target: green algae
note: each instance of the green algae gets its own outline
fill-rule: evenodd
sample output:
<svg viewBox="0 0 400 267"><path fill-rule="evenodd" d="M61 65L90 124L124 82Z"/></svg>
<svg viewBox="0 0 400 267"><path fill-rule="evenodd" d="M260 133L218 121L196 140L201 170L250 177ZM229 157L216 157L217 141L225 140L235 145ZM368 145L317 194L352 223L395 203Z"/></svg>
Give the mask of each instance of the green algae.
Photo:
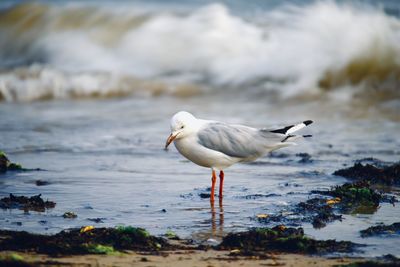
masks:
<svg viewBox="0 0 400 267"><path fill-rule="evenodd" d="M121 234L127 234L139 236L145 238L149 237L150 235L150 233L146 230L142 228L140 228L129 226L118 226L114 229Z"/></svg>
<svg viewBox="0 0 400 267"><path fill-rule="evenodd" d="M26 262L24 257L16 253L9 253L1 255L0 256L0 266L15 267L33 267L34 265L30 263Z"/></svg>
<svg viewBox="0 0 400 267"><path fill-rule="evenodd" d="M335 252L352 252L356 246L354 243L346 241L324 240L316 240L309 237L305 236L302 228L296 228L286 227L281 225L273 228L257 228L244 232L228 234L217 248L218 249L239 249L245 256L248 252L255 251L274 251L298 253L321 254Z"/></svg>
<svg viewBox="0 0 400 267"><path fill-rule="evenodd" d="M121 253L117 251L116 251L113 246L104 245L98 244L90 244L87 246L87 250L89 253L96 254L114 255L117 255Z"/></svg>
<svg viewBox="0 0 400 267"><path fill-rule="evenodd" d="M367 237L381 235L399 235L400 233L400 222L397 222L390 225L383 225L385 224L373 226L366 229L360 231L361 237Z"/></svg>
<svg viewBox="0 0 400 267"><path fill-rule="evenodd" d="M342 200L335 205L344 213L374 213L377 209L379 205L383 198L382 194L371 188L370 182L364 181L360 181L353 183L345 183L344 185L333 187L335 188L325 193L331 196L340 198Z"/></svg>
<svg viewBox="0 0 400 267"><path fill-rule="evenodd" d="M171 230L167 230L164 236L169 239L179 240L180 238L178 236L175 232Z"/></svg>
<svg viewBox="0 0 400 267"><path fill-rule="evenodd" d="M0 230L0 247L8 250L23 251L30 250L39 253L43 253L51 255L61 255L88 254L92 253L97 254L103 254L112 253L125 250L144 251L157 251L163 249L167 249L173 247L164 239L152 236L145 229L128 226L123 227L109 228L97 228L91 227L86 231L81 231L81 229L71 229L62 231L54 235L42 235L16 231Z"/></svg>
<svg viewBox="0 0 400 267"><path fill-rule="evenodd" d="M351 167L343 169L338 170L333 173L335 175L358 181L364 180L369 182L372 184L395 185L400 185L400 162L387 166L381 168L370 164L364 165L360 163L356 163Z"/></svg>
<svg viewBox="0 0 400 267"><path fill-rule="evenodd" d="M12 162L8 159L7 154L2 151L0 151L0 173L4 173L8 171L37 171L42 170L38 168L36 169L30 169L24 168L21 164Z"/></svg>

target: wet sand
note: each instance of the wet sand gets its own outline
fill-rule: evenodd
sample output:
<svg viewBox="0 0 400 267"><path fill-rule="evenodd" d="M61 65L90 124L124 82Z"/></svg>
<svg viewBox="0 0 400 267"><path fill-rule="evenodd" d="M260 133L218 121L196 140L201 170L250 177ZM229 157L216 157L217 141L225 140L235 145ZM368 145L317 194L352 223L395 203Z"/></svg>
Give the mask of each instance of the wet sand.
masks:
<svg viewBox="0 0 400 267"><path fill-rule="evenodd" d="M230 251L200 250L188 250L165 251L157 255L152 255L148 253L143 253L130 251L121 255L92 255L52 257L43 254L23 253L17 253L23 257L25 262L30 263L36 266L66 266L70 265L75 266L136 266L140 267L157 266L185 267L190 266L204 267L219 266L223 267L228 266L232 267L241 266L294 266L298 267L315 266L332 266L365 261L365 259L357 258L328 258L317 256L310 256L298 254L282 253L266 253L262 256L230 256ZM8 255L12 252L1 252L0 256Z"/></svg>

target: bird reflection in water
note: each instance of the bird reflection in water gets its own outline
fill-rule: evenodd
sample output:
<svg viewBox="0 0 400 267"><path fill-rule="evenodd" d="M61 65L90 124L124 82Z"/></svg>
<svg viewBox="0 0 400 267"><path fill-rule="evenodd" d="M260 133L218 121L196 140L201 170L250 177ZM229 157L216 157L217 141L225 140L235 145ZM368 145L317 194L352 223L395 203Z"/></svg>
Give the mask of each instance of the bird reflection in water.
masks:
<svg viewBox="0 0 400 267"><path fill-rule="evenodd" d="M218 202L218 228L217 227L217 213L216 211L214 202L210 202L211 216L211 223L212 233L212 237L222 237L224 233L224 214L223 201L221 197Z"/></svg>

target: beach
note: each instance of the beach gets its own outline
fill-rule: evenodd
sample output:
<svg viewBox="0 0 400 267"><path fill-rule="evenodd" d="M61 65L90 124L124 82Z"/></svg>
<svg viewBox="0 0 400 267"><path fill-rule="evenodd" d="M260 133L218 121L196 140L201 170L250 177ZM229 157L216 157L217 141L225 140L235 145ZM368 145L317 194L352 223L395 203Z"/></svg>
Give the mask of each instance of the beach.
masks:
<svg viewBox="0 0 400 267"><path fill-rule="evenodd" d="M253 259L242 255L239 260L226 256L231 252L214 250L172 253L167 257L130 252L126 255L65 255L55 260L89 265L133 262L137 265L201 266L254 265L283 263L289 266L300 261L306 266L332 265L350 261L372 259L389 254L399 258L399 232L362 238L360 231L376 225L390 225L400 221L400 208L392 198L399 198L399 184L371 186L382 196L373 209L344 209L333 205L333 212L342 218L323 222L323 227L316 227L312 220L295 212L298 205L314 198L335 199L320 192L355 181L333 173L358 163L383 168L399 163L400 79L400 5L394 1L361 1L357 4L338 1L255 1L249 4L245 1L221 2L205 1L162 3L158 1L109 2L43 1L32 2L5 1L0 8L0 148L12 162L19 163L26 171L7 171L0 174L0 197L41 195L42 199L56 202L55 206L41 211L7 208L0 210L0 229L50 235L72 228L133 226L146 229L153 236L164 236L169 230L184 240L192 240L193 246L218 245L228 234L279 225L304 229L305 236L319 240L333 239L367 245L349 253L310 255L275 252L277 259ZM300 133L314 136L300 141L298 145L278 150L251 163L233 165L225 171L224 202L211 206L209 201L210 171L188 161L172 146L165 152L164 145L170 131L170 118L180 110L189 111L197 117L256 127L274 129L306 120L315 122ZM45 261L52 257L35 252L16 251L31 261ZM65 212L73 212L77 217L63 218Z"/></svg>
<svg viewBox="0 0 400 267"><path fill-rule="evenodd" d="M201 267L212 266L266 266L326 266L342 265L357 262L361 262L366 261L361 259L345 259L341 258L337 259L330 259L323 257L313 257L296 254L284 254L272 255L267 259L262 259L251 257L229 257L227 252L203 251L179 251L158 256L133 253L133 252L120 256L98 255L76 256L50 258L44 255L19 254L29 261L37 265L56 266L63 266L67 265L80 266L161 266L197 266Z"/></svg>

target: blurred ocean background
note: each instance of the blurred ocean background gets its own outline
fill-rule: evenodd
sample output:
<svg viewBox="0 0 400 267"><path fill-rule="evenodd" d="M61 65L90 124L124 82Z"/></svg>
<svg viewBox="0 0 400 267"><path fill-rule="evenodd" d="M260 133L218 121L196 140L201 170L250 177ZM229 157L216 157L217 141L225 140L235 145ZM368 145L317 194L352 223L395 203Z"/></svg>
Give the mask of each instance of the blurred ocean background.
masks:
<svg viewBox="0 0 400 267"><path fill-rule="evenodd" d="M327 188L346 181L331 175L333 171L365 158L385 165L400 160L400 3L396 0L364 1L258 0L198 1L14 1L2 0L0 4L0 147L10 158L26 167L45 169L38 172L9 173L0 176L0 198L10 193L30 195L42 193L43 197L57 202L56 208L45 213L14 211L0 211L0 228L52 233L65 229L94 223L87 219L102 218L96 226L134 225L144 227L154 234L162 234L169 229L200 242L212 237L218 239L227 232L261 225L254 219L256 214L277 212L293 204L308 199L310 190ZM224 206L211 211L208 199L200 199L199 192L205 192L210 183L210 172L187 161L172 148L168 153L162 149L169 132L169 119L178 110L187 110L200 117L250 125L255 127L280 126L310 118L316 122L307 131L315 136L296 147L283 149L252 164L236 165L226 171ZM306 233L319 238L334 238L370 244L364 251L369 256L391 253L399 257L400 238L360 238L357 231L381 222L392 223L400 219L400 207L385 203L374 214L346 214L343 222L335 222L317 231L305 223ZM67 211L75 211L79 217L74 220L66 220L60 216ZM36 187L35 180L49 181L49 185ZM299 153L308 153L312 160L302 161Z"/></svg>
<svg viewBox="0 0 400 267"><path fill-rule="evenodd" d="M33 2L17 1L2 1L0 20L0 64L1 70L0 99L9 102L30 102L39 100L96 97L173 95L188 96L212 92L261 94L267 99L273 94L283 98L299 96L303 98L326 97L338 98L342 101L360 101L367 105L375 105L380 109L399 109L400 21L399 1L270 1L261 0L248 2L235 0L215 3L211 1L40 1Z"/></svg>

